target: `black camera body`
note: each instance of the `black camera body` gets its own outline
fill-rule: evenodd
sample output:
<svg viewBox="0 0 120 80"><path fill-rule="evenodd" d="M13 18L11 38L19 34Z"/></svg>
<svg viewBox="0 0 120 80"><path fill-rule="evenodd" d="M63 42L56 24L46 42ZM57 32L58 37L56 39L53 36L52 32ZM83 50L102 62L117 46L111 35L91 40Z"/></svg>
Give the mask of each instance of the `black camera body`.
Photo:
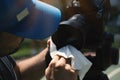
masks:
<svg viewBox="0 0 120 80"><path fill-rule="evenodd" d="M73 0L72 5L67 7L66 10L66 18L65 20L60 22L59 27L56 32L52 35L52 39L53 41L56 45L57 49L59 49L67 45L71 45L75 47L76 48L81 51L83 49L91 49L95 51L96 51L95 64L95 66L97 69L104 70L110 66L110 65L114 64L118 64L119 55L118 50L119 49L113 48L112 47L113 39L114 39L112 34L108 33L107 34L104 30L104 17L108 17L109 16L104 14L107 14L105 11L109 6L109 0L104 0L101 2L100 2L101 0L89 0L91 1L85 0L86 1L78 0ZM89 9L93 9L91 10L87 10ZM88 9L85 8L86 6ZM88 3L85 2L88 1ZM92 1L94 2L91 2ZM106 7L107 5L107 8Z"/></svg>
<svg viewBox="0 0 120 80"><path fill-rule="evenodd" d="M52 40L56 45L57 49L61 49L60 48L65 46L68 45L72 45L78 49L79 50L83 47L84 43L85 39L84 41L85 37L84 39L85 36L84 31L85 33L84 29L85 31L84 27L85 29L85 19L82 15L78 14L75 14L75 15L71 17L71 18L66 21L62 21L59 26L59 27L55 33L51 36Z"/></svg>

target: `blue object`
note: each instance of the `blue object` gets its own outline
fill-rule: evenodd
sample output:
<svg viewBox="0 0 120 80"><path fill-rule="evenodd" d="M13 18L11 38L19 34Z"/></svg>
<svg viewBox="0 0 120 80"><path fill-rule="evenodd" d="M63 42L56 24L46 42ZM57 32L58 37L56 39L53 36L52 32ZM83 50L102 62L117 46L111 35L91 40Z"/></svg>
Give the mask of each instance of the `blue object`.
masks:
<svg viewBox="0 0 120 80"><path fill-rule="evenodd" d="M46 3L42 2L38 0L1 0L0 3L0 31L8 32L16 35L21 37L35 39L43 39L48 37L54 33L58 27L59 23L61 19L61 14L60 10Z"/></svg>

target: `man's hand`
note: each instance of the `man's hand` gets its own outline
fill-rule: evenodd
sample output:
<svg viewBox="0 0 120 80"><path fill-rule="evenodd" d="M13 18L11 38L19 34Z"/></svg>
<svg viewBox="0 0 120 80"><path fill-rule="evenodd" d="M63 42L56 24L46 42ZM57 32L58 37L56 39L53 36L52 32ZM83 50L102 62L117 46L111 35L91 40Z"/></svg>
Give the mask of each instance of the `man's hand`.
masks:
<svg viewBox="0 0 120 80"><path fill-rule="evenodd" d="M71 63L70 59L66 59L60 56L56 55L52 60L47 68L45 72L46 78L48 80L77 80L77 71L76 71L71 67L70 63Z"/></svg>

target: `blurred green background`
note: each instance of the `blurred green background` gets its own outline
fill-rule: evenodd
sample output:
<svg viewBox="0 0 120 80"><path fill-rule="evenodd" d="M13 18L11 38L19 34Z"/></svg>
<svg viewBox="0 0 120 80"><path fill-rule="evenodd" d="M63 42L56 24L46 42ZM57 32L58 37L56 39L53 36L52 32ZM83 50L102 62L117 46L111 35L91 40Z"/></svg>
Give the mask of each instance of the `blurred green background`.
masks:
<svg viewBox="0 0 120 80"><path fill-rule="evenodd" d="M33 56L32 51L32 47L31 40L29 39L25 39L21 45L20 49L15 53L11 55L16 59L21 59ZM42 49L46 47L47 44L46 43L47 40L42 40L42 46L40 47L39 40L37 44L36 42L36 49L37 53L35 54L38 54Z"/></svg>

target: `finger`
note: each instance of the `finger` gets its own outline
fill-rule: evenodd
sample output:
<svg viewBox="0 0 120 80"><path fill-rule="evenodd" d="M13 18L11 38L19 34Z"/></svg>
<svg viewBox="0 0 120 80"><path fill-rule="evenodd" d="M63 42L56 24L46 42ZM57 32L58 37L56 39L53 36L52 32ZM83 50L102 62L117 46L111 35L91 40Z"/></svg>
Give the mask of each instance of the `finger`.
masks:
<svg viewBox="0 0 120 80"><path fill-rule="evenodd" d="M57 62L55 66L55 68L64 68L64 67L66 63L66 59L64 57L60 57L60 58Z"/></svg>
<svg viewBox="0 0 120 80"><path fill-rule="evenodd" d="M53 66L52 67L56 65L60 57L56 55L54 57L49 64L49 66Z"/></svg>
<svg viewBox="0 0 120 80"><path fill-rule="evenodd" d="M65 65L65 70L75 72L73 68L68 64Z"/></svg>
<svg viewBox="0 0 120 80"><path fill-rule="evenodd" d="M46 79L49 80L50 74L51 76L51 72L49 68L50 67L46 68L45 73Z"/></svg>
<svg viewBox="0 0 120 80"><path fill-rule="evenodd" d="M75 70L72 66L71 68L71 65L67 64L65 66L65 71L66 69L71 77L72 78L74 78L71 80L77 80L78 72L79 71Z"/></svg>
<svg viewBox="0 0 120 80"><path fill-rule="evenodd" d="M47 80L54 80L54 71L52 67L48 66L45 71L45 75Z"/></svg>
<svg viewBox="0 0 120 80"><path fill-rule="evenodd" d="M54 78L54 67L57 62L59 58L59 56L55 56L51 61L45 71L45 75L47 80L53 80Z"/></svg>
<svg viewBox="0 0 120 80"><path fill-rule="evenodd" d="M47 42L47 47L51 46L50 45L50 39L48 39Z"/></svg>
<svg viewBox="0 0 120 80"><path fill-rule="evenodd" d="M54 56L54 57L49 64L49 67L52 67L54 69L56 64L57 64L60 58L60 56L56 56L58 55Z"/></svg>

